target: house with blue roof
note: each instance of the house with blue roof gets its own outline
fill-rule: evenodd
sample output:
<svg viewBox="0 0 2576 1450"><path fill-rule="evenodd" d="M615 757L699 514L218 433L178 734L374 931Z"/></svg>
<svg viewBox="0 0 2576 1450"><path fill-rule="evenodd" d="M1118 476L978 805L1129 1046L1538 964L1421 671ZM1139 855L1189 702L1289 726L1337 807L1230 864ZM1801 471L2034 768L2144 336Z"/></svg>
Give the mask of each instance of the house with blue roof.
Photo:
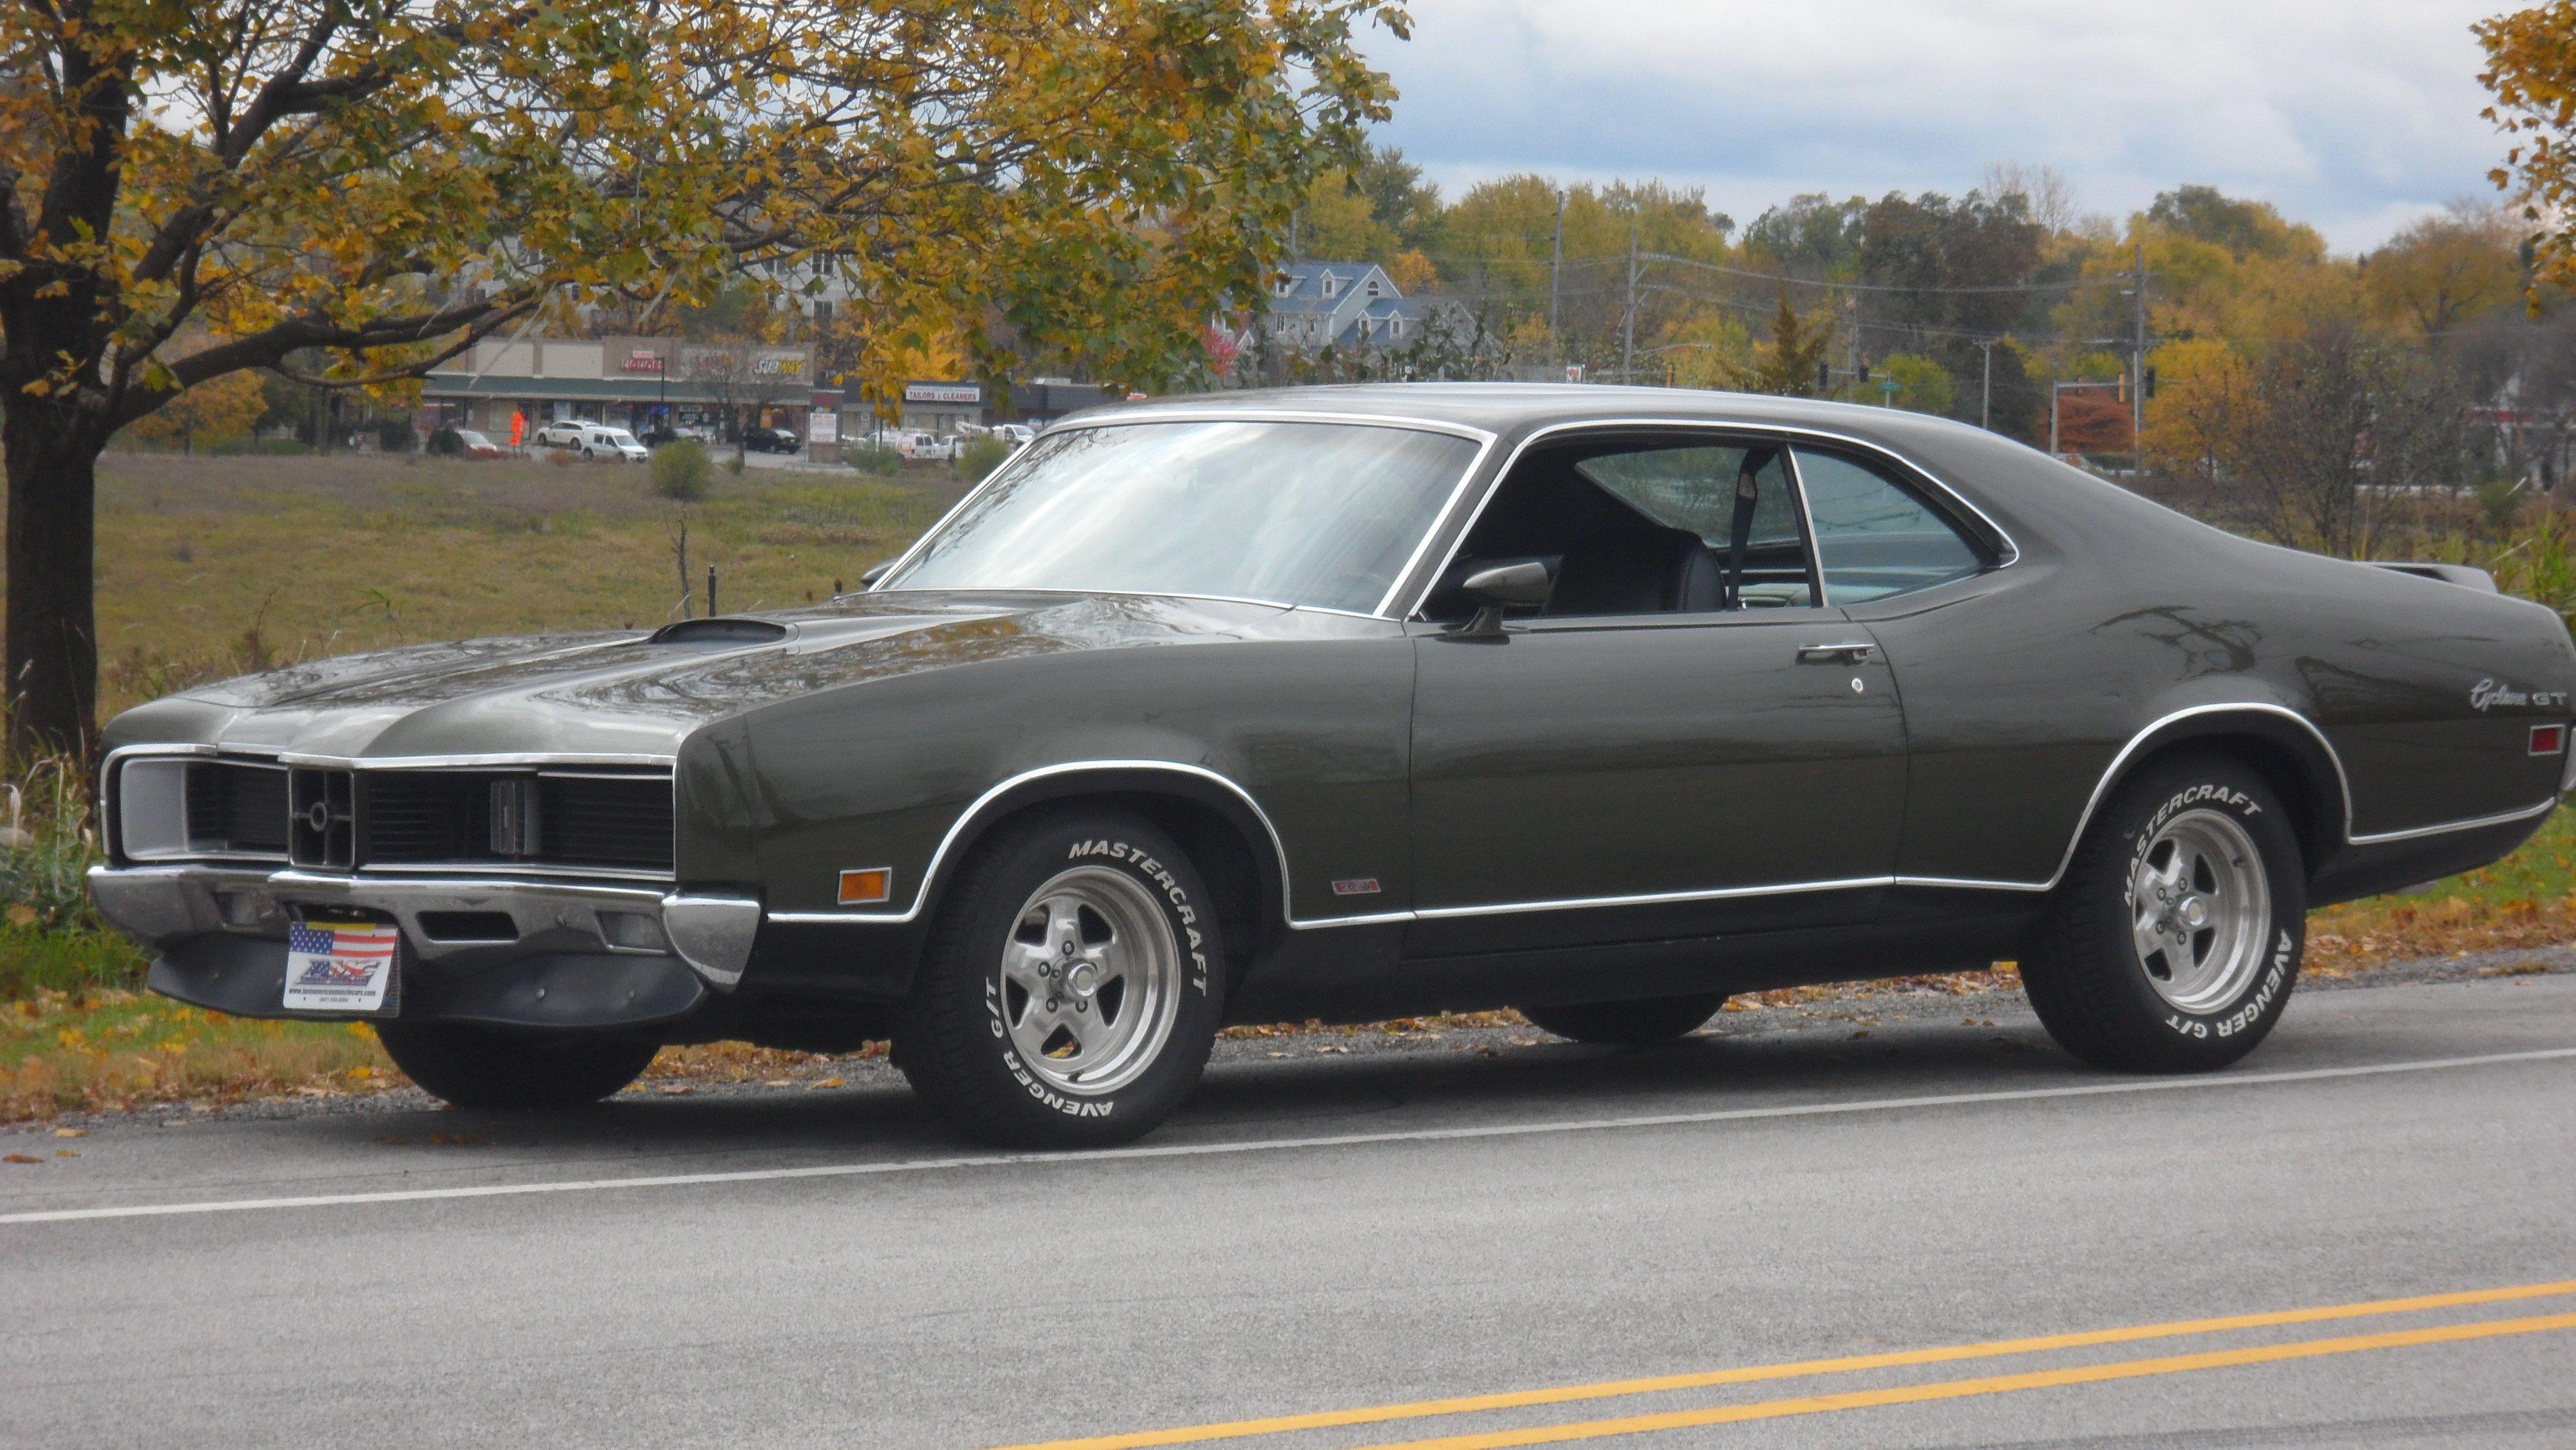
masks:
<svg viewBox="0 0 2576 1450"><path fill-rule="evenodd" d="M1341 353L1405 347L1420 337L1430 307L1426 301L1407 299L1381 265L1356 262L1302 262L1284 265L1274 274L1266 309L1243 340L1248 345L1263 337L1288 351L1314 353L1330 347Z"/></svg>

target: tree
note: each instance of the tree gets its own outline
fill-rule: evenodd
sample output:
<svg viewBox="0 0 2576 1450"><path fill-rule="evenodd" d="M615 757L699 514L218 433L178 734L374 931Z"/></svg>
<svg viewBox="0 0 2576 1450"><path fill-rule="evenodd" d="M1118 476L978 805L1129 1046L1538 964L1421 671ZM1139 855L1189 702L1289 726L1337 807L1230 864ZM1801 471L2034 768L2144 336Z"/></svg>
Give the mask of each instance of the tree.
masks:
<svg viewBox="0 0 2576 1450"><path fill-rule="evenodd" d="M1882 358L1881 367L1898 386L1893 401L1897 407L1934 414L1948 414L1953 402L1953 380L1949 369L1937 359L1917 354L1897 353Z"/></svg>
<svg viewBox="0 0 2576 1450"><path fill-rule="evenodd" d="M2521 270L2512 223L2496 210L2461 202L2442 215L2420 220L2363 260L2363 286L2382 322L2419 336L2431 351L2440 352L2451 334L2468 321L2493 311L2522 292Z"/></svg>
<svg viewBox="0 0 2576 1450"><path fill-rule="evenodd" d="M2504 165L2489 172L2489 180L2521 206L2523 218L2536 226L2534 279L2566 286L2576 283L2576 0L2552 0L2544 4L2487 19L2471 27L2486 52L2488 65L2479 78L2496 100L2480 113L2513 140Z"/></svg>
<svg viewBox="0 0 2576 1450"><path fill-rule="evenodd" d="M195 441L202 437L211 443L227 442L247 436L254 431L268 407L261 374L235 371L199 384L173 397L158 410L139 419L127 429L133 436L149 441L165 442L176 439L183 452L192 452Z"/></svg>
<svg viewBox="0 0 2576 1450"><path fill-rule="evenodd" d="M1792 397L1815 397L1818 371L1825 361L1833 342L1835 315L1821 308L1811 317L1802 319L1792 307L1783 288L1771 322L1768 341L1755 346L1753 366L1735 371L1734 385L1746 391Z"/></svg>
<svg viewBox="0 0 2576 1450"><path fill-rule="evenodd" d="M499 328L584 307L699 301L775 262L817 287L835 275L869 318L855 367L882 382L897 351L932 331L958 328L996 372L1010 360L999 338L1082 356L1105 375L1149 382L1179 369L1223 297L1256 294L1298 196L1387 112L1388 84L1358 53L1355 26L1409 23L1385 0L1054 0L960 12L946 0L666 0L645 9L605 0L499 7L449 0L352 4L345 0L0 0L0 436L8 475L6 688L13 741L83 749L92 737L97 660L92 607L95 459L108 437L192 387L247 368L274 367L335 388L398 387ZM289 363L310 348L328 358L316 372Z"/></svg>
<svg viewBox="0 0 2576 1450"><path fill-rule="evenodd" d="M2458 397L2425 359L2409 350L2349 329L2331 329L2275 346L2242 370L2215 371L2204 406L2221 476L2239 495L2240 505L2254 524L2279 542L2355 558L2370 557L2395 505L2428 487L2458 487L2467 477Z"/></svg>

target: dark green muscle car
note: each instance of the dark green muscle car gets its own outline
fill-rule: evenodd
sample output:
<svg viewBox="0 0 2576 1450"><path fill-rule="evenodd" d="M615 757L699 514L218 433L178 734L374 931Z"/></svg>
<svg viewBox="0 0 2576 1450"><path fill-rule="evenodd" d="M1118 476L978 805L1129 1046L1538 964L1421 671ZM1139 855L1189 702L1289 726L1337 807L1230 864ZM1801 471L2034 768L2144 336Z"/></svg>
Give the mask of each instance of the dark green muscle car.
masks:
<svg viewBox="0 0 2576 1450"><path fill-rule="evenodd" d="M2567 789L2576 650L2558 617L2456 567L2346 563L2231 537L1985 431L1893 410L1668 390L1393 384L1185 399L1095 412L1047 430L862 591L817 607L628 631L478 641L325 660L166 697L113 721L103 783L110 861L91 878L100 910L154 948L153 989L229 1014L371 1019L396 1062L436 1095L489 1109L564 1105L617 1091L662 1043L732 1038L825 1051L885 1037L922 1097L967 1133L1012 1143L1095 1144L1143 1133L1190 1093L1222 1023L1512 1006L1569 1038L1637 1044L1691 1032L1732 992L2017 961L2041 1020L2073 1054L2112 1070L2202 1070L2234 1061L2278 1023L2297 972L2306 909L2474 868L2527 839Z"/></svg>

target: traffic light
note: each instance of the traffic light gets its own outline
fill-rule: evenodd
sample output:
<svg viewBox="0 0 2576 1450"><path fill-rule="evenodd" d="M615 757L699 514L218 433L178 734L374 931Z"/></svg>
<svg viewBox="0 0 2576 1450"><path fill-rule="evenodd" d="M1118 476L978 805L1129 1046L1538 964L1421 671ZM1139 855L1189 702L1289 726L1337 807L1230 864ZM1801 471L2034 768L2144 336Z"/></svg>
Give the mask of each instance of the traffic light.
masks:
<svg viewBox="0 0 2576 1450"><path fill-rule="evenodd" d="M2157 389L2157 370L2152 365L2144 369L2143 380L2143 390L2145 399L2151 401L2155 398Z"/></svg>
<svg viewBox="0 0 2576 1450"><path fill-rule="evenodd" d="M2125 369L2118 375L2116 395L2119 403L2125 406L2130 400L2129 372Z"/></svg>
<svg viewBox="0 0 2576 1450"><path fill-rule="evenodd" d="M1819 397L1831 392L1830 375L1830 365L1821 360L1816 367L1816 391Z"/></svg>

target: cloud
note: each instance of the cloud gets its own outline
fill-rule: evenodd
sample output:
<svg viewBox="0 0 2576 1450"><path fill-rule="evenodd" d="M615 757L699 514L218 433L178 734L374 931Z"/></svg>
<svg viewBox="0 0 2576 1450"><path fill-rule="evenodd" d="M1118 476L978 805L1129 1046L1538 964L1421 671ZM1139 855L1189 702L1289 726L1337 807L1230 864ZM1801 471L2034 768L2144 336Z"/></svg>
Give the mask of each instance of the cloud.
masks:
<svg viewBox="0 0 2576 1450"><path fill-rule="evenodd" d="M1414 40L1373 39L1369 50L1404 93L1382 135L1451 190L1498 175L1533 170L1571 179L1653 176L1706 189L1711 205L1746 220L1789 195L1968 190L1989 160L2049 162L2070 176L2086 209L2123 215L2177 184L2196 182L2271 201L2345 250L2364 249L2456 196L2490 194L2484 175L2504 149L2479 113L2481 53L2467 26L2496 8L2493 0L2184 0L2145 7L2077 7L2038 0L1412 0Z"/></svg>

